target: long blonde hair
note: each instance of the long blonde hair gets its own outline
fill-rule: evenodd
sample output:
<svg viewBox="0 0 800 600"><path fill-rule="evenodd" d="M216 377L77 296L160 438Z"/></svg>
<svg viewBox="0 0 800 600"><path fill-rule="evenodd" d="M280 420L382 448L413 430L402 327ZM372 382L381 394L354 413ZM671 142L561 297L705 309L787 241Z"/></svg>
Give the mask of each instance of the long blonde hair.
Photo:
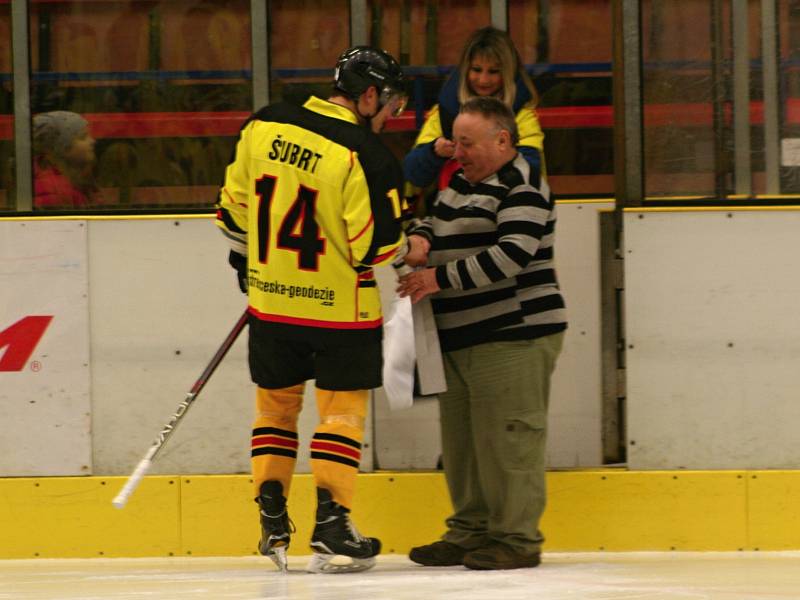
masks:
<svg viewBox="0 0 800 600"><path fill-rule="evenodd" d="M516 79L520 78L523 84L529 91L534 104L538 102L538 96L532 81L523 66L518 52L507 32L488 26L475 31L466 42L459 63L459 79L458 95L459 103L463 104L476 95L469 87L468 76L471 63L476 57L484 57L498 63L502 78L502 85L498 97L511 108L516 94Z"/></svg>

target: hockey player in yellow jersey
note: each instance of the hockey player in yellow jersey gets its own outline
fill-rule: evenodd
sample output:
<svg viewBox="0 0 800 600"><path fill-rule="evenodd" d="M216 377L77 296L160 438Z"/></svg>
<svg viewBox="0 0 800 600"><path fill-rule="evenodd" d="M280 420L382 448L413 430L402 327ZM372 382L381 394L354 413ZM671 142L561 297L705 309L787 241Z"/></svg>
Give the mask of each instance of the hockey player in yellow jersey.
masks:
<svg viewBox="0 0 800 600"><path fill-rule="evenodd" d="M380 549L380 540L359 535L349 518L360 459L369 389L381 386L382 354L382 313L373 267L397 261L407 248L400 221L402 173L398 162L376 136L389 116L401 112L405 104L403 72L395 60L384 51L360 45L344 52L336 63L333 92L327 101L313 96L301 107L278 103L255 112L242 128L233 161L228 167L218 203L217 224L231 244L230 261L249 300L249 360L252 379L258 385L251 451L255 498L259 505L262 533L259 549L284 571L292 527L286 505L298 448L297 422L306 381L314 378L320 421L310 442L311 464L317 490L316 523L311 542L314 556L308 570L319 572L335 570L361 570L371 567ZM352 559L345 567L330 562L338 554Z"/></svg>

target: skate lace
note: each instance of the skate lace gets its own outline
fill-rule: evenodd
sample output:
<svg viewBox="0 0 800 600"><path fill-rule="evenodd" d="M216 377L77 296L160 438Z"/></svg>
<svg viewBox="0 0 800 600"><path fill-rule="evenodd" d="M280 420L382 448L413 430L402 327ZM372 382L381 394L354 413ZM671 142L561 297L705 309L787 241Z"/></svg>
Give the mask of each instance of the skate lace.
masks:
<svg viewBox="0 0 800 600"><path fill-rule="evenodd" d="M288 515L286 509L275 515L270 514L262 509L260 513L270 519L277 520L286 515L288 523L288 532L292 534L296 532L296 527L292 519Z"/></svg>
<svg viewBox="0 0 800 600"><path fill-rule="evenodd" d="M349 516L345 515L345 524L350 533L355 541L362 542L367 540L367 538L360 534L360 533L350 519Z"/></svg>

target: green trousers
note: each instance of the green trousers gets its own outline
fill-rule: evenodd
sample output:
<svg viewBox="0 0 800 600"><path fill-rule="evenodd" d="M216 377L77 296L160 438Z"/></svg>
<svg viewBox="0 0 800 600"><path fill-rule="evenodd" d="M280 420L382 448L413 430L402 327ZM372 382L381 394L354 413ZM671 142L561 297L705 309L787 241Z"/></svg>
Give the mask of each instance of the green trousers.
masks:
<svg viewBox="0 0 800 600"><path fill-rule="evenodd" d="M448 390L439 396L443 463L454 512L446 521L448 529L442 539L468 549L478 548L490 541L501 542L524 554L539 552L544 541L538 527L545 505L545 447L548 403L551 375L562 346L564 332L530 340L487 343L443 354Z"/></svg>

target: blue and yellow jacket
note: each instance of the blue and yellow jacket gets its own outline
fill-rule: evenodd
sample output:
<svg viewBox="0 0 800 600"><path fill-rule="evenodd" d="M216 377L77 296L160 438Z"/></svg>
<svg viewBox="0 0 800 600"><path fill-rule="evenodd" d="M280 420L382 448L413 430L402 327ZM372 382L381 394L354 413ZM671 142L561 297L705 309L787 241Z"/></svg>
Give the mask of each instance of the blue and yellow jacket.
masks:
<svg viewBox="0 0 800 600"><path fill-rule="evenodd" d="M448 78L440 91L438 103L431 108L412 149L404 158L403 169L406 180L411 184L420 188L426 187L435 181L448 159L437 156L432 148L438 136L452 139L452 124L460 109L458 97L459 74L456 69ZM516 94L512 107L515 114L519 135L518 150L534 169L544 174L543 146L544 138L533 100L527 87L518 79L516 87Z"/></svg>

